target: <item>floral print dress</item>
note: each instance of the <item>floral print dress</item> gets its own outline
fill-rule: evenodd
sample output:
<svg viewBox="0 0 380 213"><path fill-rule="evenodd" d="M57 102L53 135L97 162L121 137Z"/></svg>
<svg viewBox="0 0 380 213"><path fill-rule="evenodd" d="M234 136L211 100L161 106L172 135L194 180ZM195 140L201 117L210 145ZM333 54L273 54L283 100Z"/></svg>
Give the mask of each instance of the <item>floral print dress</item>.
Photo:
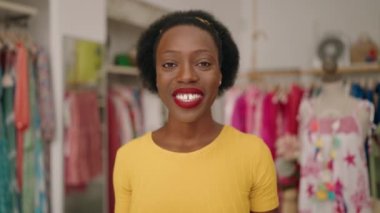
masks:
<svg viewBox="0 0 380 213"><path fill-rule="evenodd" d="M300 126L300 137L302 145L300 158L301 174L299 193L299 213L314 213L318 212L335 213L368 213L372 212L370 202L368 172L364 148L364 143L366 135L366 130L363 130L357 118L358 110L366 110L371 111L372 104L366 101L358 101L358 106L353 106L353 114L340 117L318 117L314 112L311 100L304 100L301 105L302 115Z"/></svg>

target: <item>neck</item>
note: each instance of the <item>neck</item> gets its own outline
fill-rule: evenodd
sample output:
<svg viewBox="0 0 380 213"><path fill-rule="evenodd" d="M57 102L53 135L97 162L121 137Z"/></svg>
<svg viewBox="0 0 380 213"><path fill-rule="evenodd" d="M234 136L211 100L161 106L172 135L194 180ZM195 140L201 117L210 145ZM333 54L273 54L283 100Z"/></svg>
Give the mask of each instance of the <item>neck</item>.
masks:
<svg viewBox="0 0 380 213"><path fill-rule="evenodd" d="M186 122L175 119L169 114L169 118L167 123L161 128L153 133L153 140L160 146L168 150L179 152L189 152L197 150L205 146L210 143L215 139L222 129L222 125L214 121L212 117L210 113L204 116L200 119L196 121L192 122Z"/></svg>
<svg viewBox="0 0 380 213"><path fill-rule="evenodd" d="M204 116L202 118L196 121L190 122L185 122L174 119L169 115L169 117L168 121L164 126L163 128L169 133L174 136L180 137L184 139L193 139L201 137L205 134L208 134L220 126L213 118L211 112Z"/></svg>
<svg viewBox="0 0 380 213"><path fill-rule="evenodd" d="M322 93L321 95L325 97L334 97L336 98L346 94L346 93L343 82L341 81L336 81L334 82L327 82L323 83L322 88Z"/></svg>

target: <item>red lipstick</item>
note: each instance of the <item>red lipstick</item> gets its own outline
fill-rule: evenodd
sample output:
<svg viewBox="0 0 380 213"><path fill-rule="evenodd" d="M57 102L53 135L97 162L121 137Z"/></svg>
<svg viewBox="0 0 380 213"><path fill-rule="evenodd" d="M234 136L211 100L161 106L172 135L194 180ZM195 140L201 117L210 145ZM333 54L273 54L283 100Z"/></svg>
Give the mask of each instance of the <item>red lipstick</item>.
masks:
<svg viewBox="0 0 380 213"><path fill-rule="evenodd" d="M204 94L203 94L202 90L201 90L197 88L179 88L174 91L172 95L176 104L180 107L182 108L189 109L197 107L202 101L203 99Z"/></svg>

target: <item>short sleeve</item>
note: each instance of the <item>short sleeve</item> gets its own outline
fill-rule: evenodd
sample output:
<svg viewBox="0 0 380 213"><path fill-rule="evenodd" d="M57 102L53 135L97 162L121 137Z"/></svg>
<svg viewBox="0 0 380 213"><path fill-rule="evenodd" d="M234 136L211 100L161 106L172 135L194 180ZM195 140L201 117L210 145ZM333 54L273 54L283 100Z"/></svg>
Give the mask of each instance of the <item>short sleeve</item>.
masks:
<svg viewBox="0 0 380 213"><path fill-rule="evenodd" d="M130 183L130 178L127 171L126 164L126 158L122 153L120 149L117 153L115 162L114 166L113 177L113 181L115 196L115 213L128 213L129 211L131 197L132 191Z"/></svg>
<svg viewBox="0 0 380 213"><path fill-rule="evenodd" d="M272 210L278 207L279 204L277 190L277 179L276 175L275 166L270 152L268 147L263 143L262 150L258 151L259 155L257 159L253 173L253 181L250 193L250 207L251 211L258 212L263 212Z"/></svg>

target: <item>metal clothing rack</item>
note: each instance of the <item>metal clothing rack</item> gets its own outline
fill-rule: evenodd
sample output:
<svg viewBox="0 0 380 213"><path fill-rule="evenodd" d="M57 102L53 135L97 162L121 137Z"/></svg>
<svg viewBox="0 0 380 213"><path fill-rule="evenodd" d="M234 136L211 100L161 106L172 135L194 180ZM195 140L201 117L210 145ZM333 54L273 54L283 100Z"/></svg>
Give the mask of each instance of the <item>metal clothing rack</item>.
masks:
<svg viewBox="0 0 380 213"><path fill-rule="evenodd" d="M7 28L12 25L15 26L24 27L28 27L28 19L32 16L33 16L37 15L38 11L37 9L31 6L26 5L19 3L12 2L10 1L0 0L0 21L4 24L5 28Z"/></svg>
<svg viewBox="0 0 380 213"><path fill-rule="evenodd" d="M257 70L242 74L238 77L248 78L247 77L251 80L259 80L265 78L279 78L294 77L317 76L321 76L325 73L320 69L307 69L309 70L295 68L293 69L289 69L267 70ZM342 75L353 74L380 74L380 63L371 63L367 64L354 65L347 67L342 67L338 69L337 73Z"/></svg>

